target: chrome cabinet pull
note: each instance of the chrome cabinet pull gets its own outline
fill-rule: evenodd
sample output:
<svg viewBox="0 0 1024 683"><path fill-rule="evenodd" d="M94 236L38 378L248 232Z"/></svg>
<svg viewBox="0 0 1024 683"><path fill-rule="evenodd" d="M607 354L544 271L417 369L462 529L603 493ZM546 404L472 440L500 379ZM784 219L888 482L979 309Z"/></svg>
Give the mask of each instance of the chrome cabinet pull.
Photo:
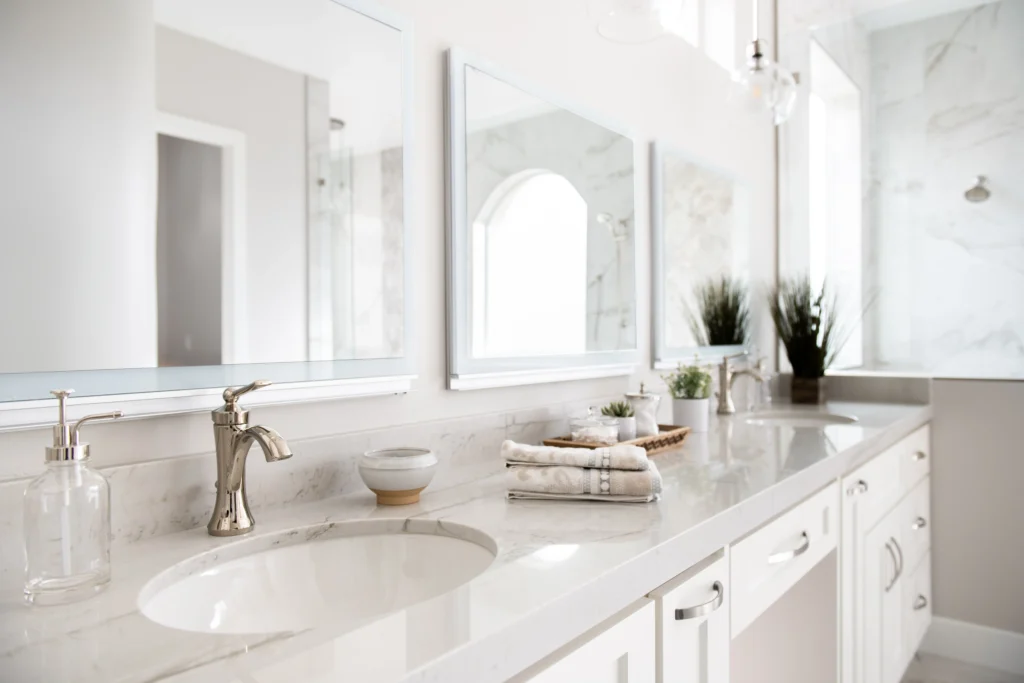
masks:
<svg viewBox="0 0 1024 683"><path fill-rule="evenodd" d="M711 588L715 591L715 597L709 601L692 607L675 609L675 620L686 620L705 616L714 612L723 604L724 596L724 586L716 580Z"/></svg>
<svg viewBox="0 0 1024 683"><path fill-rule="evenodd" d="M886 593L890 592L899 577L899 563L894 549L888 540L885 544L885 548L889 553L893 563L894 569L894 575L891 581L884 589Z"/></svg>
<svg viewBox="0 0 1024 683"><path fill-rule="evenodd" d="M869 487L867 482L863 480L858 480L858 482L852 486L847 489L847 496L853 496L865 493L868 491Z"/></svg>
<svg viewBox="0 0 1024 683"><path fill-rule="evenodd" d="M807 532L805 531L801 533L802 541L801 545L794 549L773 554L768 557L768 564L779 564L787 562L803 554L809 549L810 543L810 538Z"/></svg>
<svg viewBox="0 0 1024 683"><path fill-rule="evenodd" d="M915 531L925 528L927 525L927 520L922 517L917 517L917 518L911 527Z"/></svg>
<svg viewBox="0 0 1024 683"><path fill-rule="evenodd" d="M924 451L920 450L916 450L912 456L914 461L921 461L926 459L927 455Z"/></svg>
<svg viewBox="0 0 1024 683"><path fill-rule="evenodd" d="M918 595L913 605L913 610L919 610L923 609L927 607L929 603L928 599L923 595Z"/></svg>

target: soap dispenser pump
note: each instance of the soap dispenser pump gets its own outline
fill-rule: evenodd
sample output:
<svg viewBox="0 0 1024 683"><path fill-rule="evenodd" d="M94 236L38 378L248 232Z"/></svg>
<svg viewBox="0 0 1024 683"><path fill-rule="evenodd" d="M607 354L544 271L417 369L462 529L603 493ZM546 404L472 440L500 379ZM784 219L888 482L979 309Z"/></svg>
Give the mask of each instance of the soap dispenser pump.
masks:
<svg viewBox="0 0 1024 683"><path fill-rule="evenodd" d="M24 496L25 602L39 605L63 604L90 597L104 588L110 580L110 505L109 484L102 474L89 466L89 445L80 441L79 430L85 422L122 417L121 411L87 416L70 426L66 419L66 399L73 390L58 390L50 392L58 399L59 421L53 428L53 444L45 450L46 471L28 485Z"/></svg>

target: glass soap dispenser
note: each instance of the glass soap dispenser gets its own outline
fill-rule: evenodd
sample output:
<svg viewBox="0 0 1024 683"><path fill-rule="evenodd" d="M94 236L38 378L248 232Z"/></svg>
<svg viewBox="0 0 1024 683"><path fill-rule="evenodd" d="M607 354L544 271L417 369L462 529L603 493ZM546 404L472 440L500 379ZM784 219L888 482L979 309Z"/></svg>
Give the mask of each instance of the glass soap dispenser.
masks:
<svg viewBox="0 0 1024 683"><path fill-rule="evenodd" d="M90 597L104 588L110 579L110 505L109 484L103 475L89 466L89 445L79 441L79 431L84 422L122 417L121 411L87 416L69 426L66 420L66 400L72 390L51 391L59 403L59 422L53 428L53 446L45 449L46 471L28 485L24 495L25 601L30 604L43 605L63 604Z"/></svg>

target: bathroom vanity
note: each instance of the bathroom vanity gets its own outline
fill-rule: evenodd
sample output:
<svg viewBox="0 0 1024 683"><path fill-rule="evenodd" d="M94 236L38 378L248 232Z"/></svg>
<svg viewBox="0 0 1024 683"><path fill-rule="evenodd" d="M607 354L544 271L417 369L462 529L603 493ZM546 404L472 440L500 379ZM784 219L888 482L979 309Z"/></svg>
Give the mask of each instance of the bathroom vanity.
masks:
<svg viewBox="0 0 1024 683"><path fill-rule="evenodd" d="M837 403L807 411L857 417L856 423L796 428L739 415L714 420L708 435L692 435L681 449L656 456L665 481L663 500L649 506L506 501L500 475L425 494L418 506L401 509L378 508L368 492L261 513L259 527L242 540L212 538L202 529L167 535L114 549L114 579L108 591L91 601L47 610L28 610L4 593L0 663L13 680L136 681L474 681L586 682L729 681L731 644L827 557L837 552L838 681L897 683L930 621L928 406ZM203 583L234 562L247 567L247 580L230 589ZM344 609L313 610L343 593L350 595ZM239 619L248 604L262 615ZM375 539L401 540L390 546Z"/></svg>

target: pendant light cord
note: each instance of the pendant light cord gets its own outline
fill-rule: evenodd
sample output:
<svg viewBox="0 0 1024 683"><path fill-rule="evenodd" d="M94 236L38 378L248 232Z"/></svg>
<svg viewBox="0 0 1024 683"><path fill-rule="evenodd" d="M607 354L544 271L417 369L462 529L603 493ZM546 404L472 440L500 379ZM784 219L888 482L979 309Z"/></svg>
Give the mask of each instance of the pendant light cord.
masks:
<svg viewBox="0 0 1024 683"><path fill-rule="evenodd" d="M759 39L759 0L753 0L752 4L753 6L753 27L752 25L753 33L753 40L756 41Z"/></svg>

